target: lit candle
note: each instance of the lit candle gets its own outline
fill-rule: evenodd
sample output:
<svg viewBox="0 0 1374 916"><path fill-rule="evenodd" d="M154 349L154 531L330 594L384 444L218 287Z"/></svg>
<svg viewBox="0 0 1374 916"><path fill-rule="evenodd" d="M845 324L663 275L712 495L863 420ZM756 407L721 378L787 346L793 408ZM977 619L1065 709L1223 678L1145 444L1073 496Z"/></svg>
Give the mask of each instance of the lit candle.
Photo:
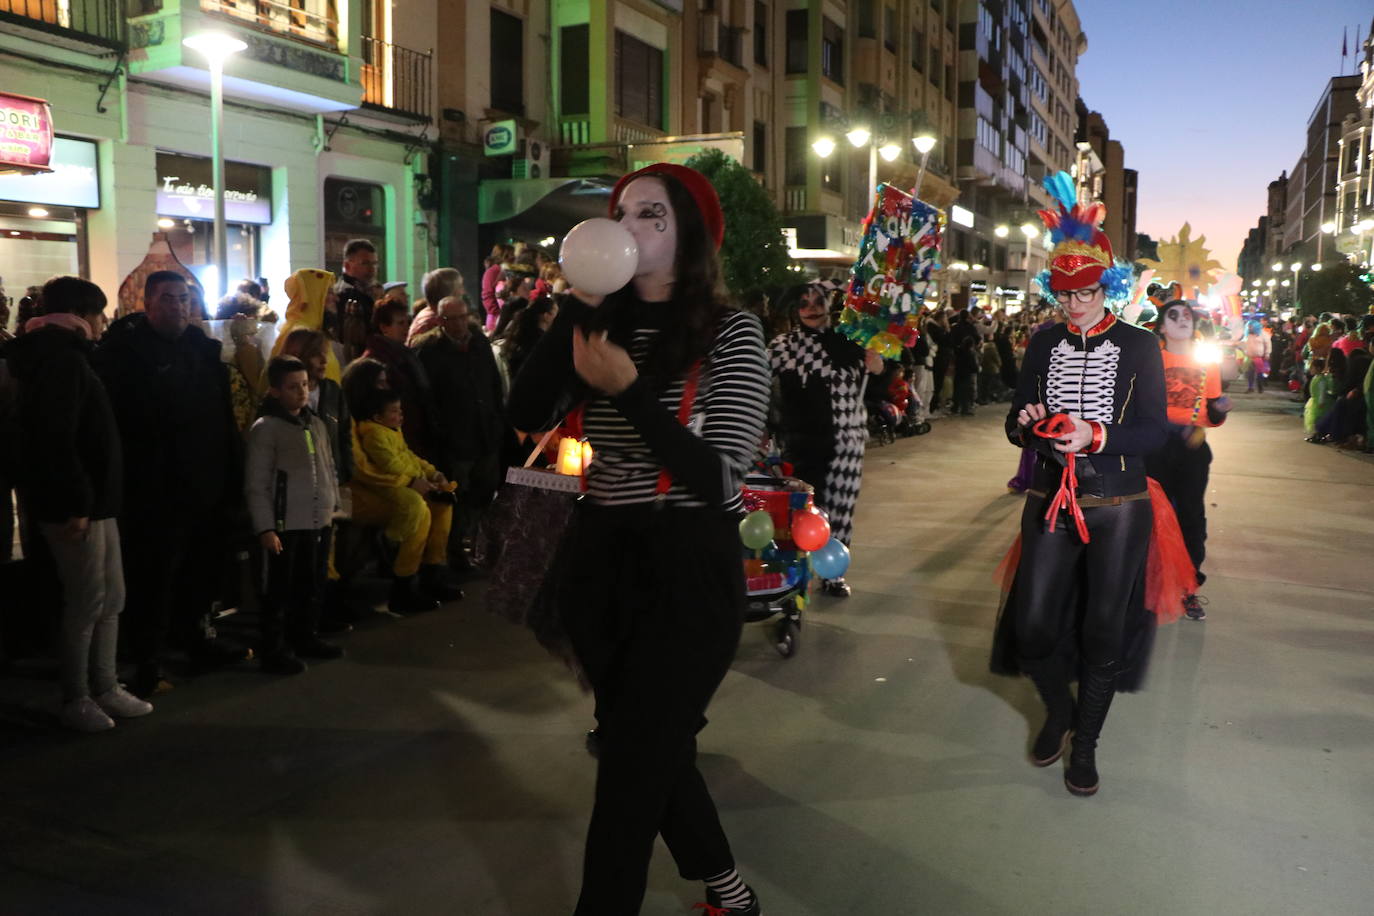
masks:
<svg viewBox="0 0 1374 916"><path fill-rule="evenodd" d="M582 444L577 440L571 437L564 437L560 441L557 465L558 473L573 476L580 476L582 472Z"/></svg>
<svg viewBox="0 0 1374 916"><path fill-rule="evenodd" d="M588 472L593 458L593 449L588 441L584 440L581 443L581 472L584 474Z"/></svg>

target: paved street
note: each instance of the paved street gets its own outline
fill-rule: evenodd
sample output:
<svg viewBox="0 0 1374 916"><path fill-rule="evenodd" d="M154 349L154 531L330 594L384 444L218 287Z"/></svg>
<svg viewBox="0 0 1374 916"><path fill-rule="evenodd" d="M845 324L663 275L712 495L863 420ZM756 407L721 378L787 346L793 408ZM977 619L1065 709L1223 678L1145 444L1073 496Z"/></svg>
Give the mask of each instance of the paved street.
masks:
<svg viewBox="0 0 1374 916"><path fill-rule="evenodd" d="M1277 395L1244 397L1228 426L1214 435L1207 621L1178 623L1161 631L1148 690L1118 699L1103 735L1100 795L1078 800L1064 790L1059 766L1037 771L1023 755L1039 713L1029 684L988 675L985 662L998 596L992 572L1012 537L1022 501L1004 492L1018 457L1000 436L1001 408L936 422L933 434L870 451L856 531L852 600L818 602L806 623L799 656L779 659L760 625L751 626L702 739L702 766L714 788L744 876L759 890L769 916L864 914L1232 914L1369 913L1374 895L1374 511L1374 461L1304 443L1296 405ZM463 603L426 617L369 623L345 638L350 656L293 679L269 679L248 668L202 678L159 699L155 715L83 738L37 727L15 697L32 695L32 685L0 686L7 726L0 741L0 914L568 914L574 902L595 765L580 743L591 705L524 633L484 613L478 586ZM679 880L660 846L644 914L686 914L701 888Z"/></svg>

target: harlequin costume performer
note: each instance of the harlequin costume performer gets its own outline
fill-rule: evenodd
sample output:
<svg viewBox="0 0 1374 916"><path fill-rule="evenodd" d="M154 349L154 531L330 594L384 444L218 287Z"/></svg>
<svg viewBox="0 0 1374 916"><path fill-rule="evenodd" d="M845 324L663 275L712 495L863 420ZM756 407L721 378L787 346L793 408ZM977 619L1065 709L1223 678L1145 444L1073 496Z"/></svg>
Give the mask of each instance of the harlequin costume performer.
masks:
<svg viewBox="0 0 1374 916"><path fill-rule="evenodd" d="M1055 244L1039 286L1057 299L1068 321L1034 334L1026 352L1005 430L1013 446L1035 448L1037 456L1021 522L1019 560L995 636L992 668L1000 674L1027 673L1045 704L1048 718L1032 746L1032 763L1046 767L1060 758L1073 735L1064 784L1075 795L1092 795L1098 788L1095 747L1116 690L1137 688L1155 624L1145 607L1146 563L1156 519L1144 457L1162 446L1167 432L1163 367L1157 340L1147 331L1118 320L1106 307L1107 299L1125 299L1131 289L1131 268L1115 264L1108 239L1098 228L1106 212L1100 203L1078 204L1070 176L1061 172L1045 180L1058 209L1040 212ZM1080 684L1076 704L1069 687L1075 676Z"/></svg>
<svg viewBox="0 0 1374 916"><path fill-rule="evenodd" d="M848 546L851 540L854 509L860 491L867 433L867 414L863 399L868 374L882 371L882 359L831 328L826 292L821 286L814 284L794 288L790 293L796 328L773 339L767 348L775 384L775 432L780 440L783 458L794 466L795 476L815 487L814 504L828 513L832 536ZM827 593L844 598L851 590L843 578L825 580L821 585Z"/></svg>
<svg viewBox="0 0 1374 916"><path fill-rule="evenodd" d="M1219 365L1200 362L1194 350L1198 317L1188 301L1174 300L1163 305L1155 330L1160 339L1166 390L1168 435L1162 448L1146 457L1147 474L1161 484L1175 511L1199 586L1206 580L1200 569L1205 556L1206 527L1205 498L1212 455L1206 440L1206 430L1223 424L1232 405L1222 393ZM1197 595L1193 592L1184 598L1184 612L1189 619L1202 620L1207 616Z"/></svg>

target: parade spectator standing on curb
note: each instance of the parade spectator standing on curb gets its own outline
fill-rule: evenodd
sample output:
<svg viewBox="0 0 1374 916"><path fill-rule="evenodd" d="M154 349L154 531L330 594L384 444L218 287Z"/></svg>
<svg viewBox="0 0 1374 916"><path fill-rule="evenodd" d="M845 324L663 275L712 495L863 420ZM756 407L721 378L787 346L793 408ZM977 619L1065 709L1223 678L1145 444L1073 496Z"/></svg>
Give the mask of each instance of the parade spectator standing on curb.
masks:
<svg viewBox="0 0 1374 916"><path fill-rule="evenodd" d="M408 446L432 463L443 461L441 436L436 428L434 394L428 377L416 354L405 345L411 323L408 312L400 305L388 303L377 308L373 314L373 332L368 338L364 357L378 360L386 366L388 386L401 396L405 414L404 433Z"/></svg>
<svg viewBox="0 0 1374 916"><path fill-rule="evenodd" d="M352 239L345 244L341 275L334 287L341 327L340 336L345 352L343 362L347 363L357 358L365 346L369 331L373 326L373 311L376 304L370 290L377 276L379 260L375 246L367 239Z"/></svg>
<svg viewBox="0 0 1374 916"><path fill-rule="evenodd" d="M1155 329L1161 340L1167 403L1166 410L1169 433L1162 448L1146 457L1147 474L1160 483L1174 508L1200 587L1207 578L1200 569L1205 558L1206 526L1205 503L1212 453L1206 439L1206 429L1221 426L1231 408L1231 400L1223 395L1219 367L1197 361L1194 352L1198 316L1184 299L1167 303ZM1184 612L1189 619L1200 620L1207 618L1200 598L1194 593L1184 598Z"/></svg>
<svg viewBox="0 0 1374 916"><path fill-rule="evenodd" d="M266 673L290 675L307 670L303 658L328 659L341 657L343 650L320 639L317 630L321 599L327 575L330 525L340 494L326 425L310 408L310 378L304 363L293 356L273 357L267 368L268 388L261 415L249 431L245 478L245 498L262 554L261 665Z"/></svg>
<svg viewBox="0 0 1374 916"><path fill-rule="evenodd" d="M815 505L828 513L833 536L847 546L851 541L854 510L860 490L867 433L867 418L863 398L866 376L883 372L883 360L876 352L865 349L831 328L825 291L814 284L792 291L797 326L772 340L767 350L777 389L778 434L784 459L793 464L795 476L813 486ZM843 577L823 582L826 593L846 598L851 590Z"/></svg>
<svg viewBox="0 0 1374 916"><path fill-rule="evenodd" d="M130 314L113 323L95 353L95 365L107 389L123 445L124 490L123 511L119 519L126 578L128 645L139 666L132 690L145 698L163 685L161 663L169 635L190 654L193 672L246 659L245 650L216 640L206 618L217 591L231 507L239 502L242 449L232 410L227 369L220 359L220 344L189 323L189 287L179 274L158 270L146 278L144 297L147 312Z"/></svg>
<svg viewBox="0 0 1374 916"><path fill-rule="evenodd" d="M1072 732L1072 750L1063 781L1072 794L1087 796L1099 791L1095 748L1124 668L1138 675L1142 661L1127 651L1149 644L1139 634L1154 624L1136 599L1143 593L1154 514L1147 483L1144 456L1161 448L1167 435L1163 367L1158 341L1148 332L1117 320L1106 306L1108 292L1120 297L1130 293L1130 267L1114 264L1110 242L1100 228L1104 207L1073 201L1073 180L1063 172L1045 181L1058 203L1058 213L1041 211L1055 244L1041 287L1052 290L1069 321L1032 336L1006 423L1008 439L1019 448L1035 446L1038 456L1022 517L1019 563L994 644L993 670L1028 674L1045 704L1048 716L1030 751L1033 764L1046 767L1061 758ZM1069 687L1072 677L1062 650L1071 639L1081 656L1077 709Z"/></svg>
<svg viewBox="0 0 1374 916"><path fill-rule="evenodd" d="M696 764L696 741L709 702L735 657L745 608L738 528L743 474L763 435L769 388L768 366L758 319L721 302L718 252L726 229L716 192L704 175L683 166L660 163L622 177L611 194L612 215L637 239L639 262L631 283L603 299L573 291L514 383L510 404L511 421L520 430L548 429L566 403L585 400L584 430L596 454L587 475L587 498L578 506L552 588L574 651L595 694L600 746L595 805L589 827L577 916L639 913L656 836L664 836L682 877L706 883L707 906L720 916L757 916L759 901L740 877L708 788Z"/></svg>
<svg viewBox="0 0 1374 916"><path fill-rule="evenodd" d="M454 568L464 568L469 564L461 541L474 536L482 514L491 501L500 482L503 437L507 434L503 413L504 394L501 377L491 344L485 335L475 331L469 306L464 299L450 296L437 303L440 327L418 338L414 350L431 383L436 403L436 425L442 432L441 460L435 462L457 486L457 510L449 553Z"/></svg>
<svg viewBox="0 0 1374 916"><path fill-rule="evenodd" d="M117 426L103 385L89 364L92 342L104 332L106 296L94 284L71 275L51 278L42 289L46 315L29 320L25 335L8 346L5 352L19 385L19 412L23 443L22 486L28 511L35 518L54 559L63 590L64 606L59 644L63 701L62 724L84 733L114 728L114 719L142 716L152 712L152 705L126 692L116 679L119 618L126 598L117 517L123 486L122 454Z"/></svg>
<svg viewBox="0 0 1374 916"><path fill-rule="evenodd" d="M423 306L416 311L408 332L406 342L408 346L414 346L419 337L439 326L437 310L438 303L449 296L466 297L462 275L456 268L444 267L427 272L422 279Z"/></svg>

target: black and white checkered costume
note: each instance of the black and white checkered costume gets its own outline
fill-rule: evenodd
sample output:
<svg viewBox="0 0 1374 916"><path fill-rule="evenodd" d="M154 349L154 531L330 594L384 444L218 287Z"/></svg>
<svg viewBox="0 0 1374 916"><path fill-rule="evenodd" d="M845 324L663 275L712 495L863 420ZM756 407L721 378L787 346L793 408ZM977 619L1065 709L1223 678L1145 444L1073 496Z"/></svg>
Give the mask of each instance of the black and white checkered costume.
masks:
<svg viewBox="0 0 1374 916"><path fill-rule="evenodd" d="M854 510L860 489L866 438L866 413L862 398L865 379L863 349L830 330L818 332L802 327L775 338L769 345L769 357L777 392L777 428L785 459L794 465L795 475L816 487L815 504L829 513L832 535L846 545L850 544Z"/></svg>

